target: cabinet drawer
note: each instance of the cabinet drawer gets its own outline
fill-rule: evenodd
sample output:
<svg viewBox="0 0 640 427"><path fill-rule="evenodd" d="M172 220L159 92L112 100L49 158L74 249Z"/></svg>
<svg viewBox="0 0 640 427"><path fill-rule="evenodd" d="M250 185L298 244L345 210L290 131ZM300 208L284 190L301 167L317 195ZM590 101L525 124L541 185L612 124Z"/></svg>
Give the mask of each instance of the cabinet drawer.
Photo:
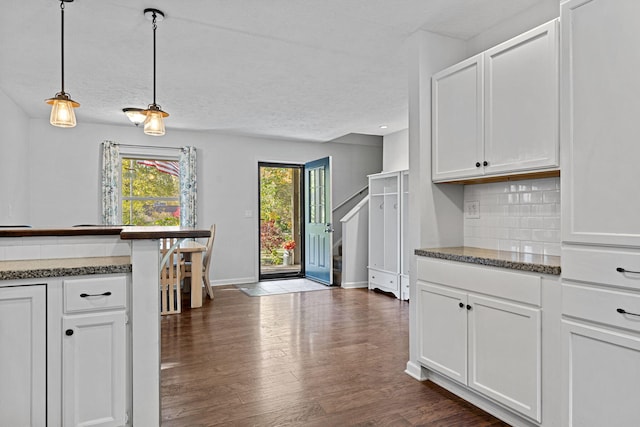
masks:
<svg viewBox="0 0 640 427"><path fill-rule="evenodd" d="M640 273L632 273L640 271L640 251L594 248L564 247L562 253L562 277L565 279L617 286L640 290ZM618 271L619 268L626 271Z"/></svg>
<svg viewBox="0 0 640 427"><path fill-rule="evenodd" d="M106 277L92 278L72 279L64 280L63 284L64 294L64 309L65 313L105 310L122 309L126 308L126 277L122 276L116 277Z"/></svg>
<svg viewBox="0 0 640 427"><path fill-rule="evenodd" d="M472 292L495 296L502 298L539 306L541 305L541 277L537 275L514 272L494 267L485 267L461 262L418 257L417 262L417 279L429 282L454 287Z"/></svg>
<svg viewBox="0 0 640 427"><path fill-rule="evenodd" d="M398 275L379 271L375 270L369 270L369 281L371 289L377 286L388 290L398 291Z"/></svg>
<svg viewBox="0 0 640 427"><path fill-rule="evenodd" d="M620 313L616 310L621 309L633 313L640 314L640 295L621 291L583 286L563 283L562 288L563 293L562 300L562 311L564 315L570 316L604 324L636 331L640 331L640 316Z"/></svg>

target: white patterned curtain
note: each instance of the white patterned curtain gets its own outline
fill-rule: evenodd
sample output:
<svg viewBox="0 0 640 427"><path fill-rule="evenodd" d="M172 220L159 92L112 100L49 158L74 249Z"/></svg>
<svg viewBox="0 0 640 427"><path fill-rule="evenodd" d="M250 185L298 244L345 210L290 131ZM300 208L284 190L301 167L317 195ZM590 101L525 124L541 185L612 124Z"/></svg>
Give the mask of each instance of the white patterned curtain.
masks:
<svg viewBox="0 0 640 427"><path fill-rule="evenodd" d="M102 155L102 223L105 225L116 225L122 223L119 211L120 172L121 167L120 162L119 145L111 141L104 141L102 144L103 157Z"/></svg>
<svg viewBox="0 0 640 427"><path fill-rule="evenodd" d="M179 163L180 167L180 224L184 227L195 227L197 223L197 213L196 206L197 198L196 159L196 148L191 146L182 147Z"/></svg>

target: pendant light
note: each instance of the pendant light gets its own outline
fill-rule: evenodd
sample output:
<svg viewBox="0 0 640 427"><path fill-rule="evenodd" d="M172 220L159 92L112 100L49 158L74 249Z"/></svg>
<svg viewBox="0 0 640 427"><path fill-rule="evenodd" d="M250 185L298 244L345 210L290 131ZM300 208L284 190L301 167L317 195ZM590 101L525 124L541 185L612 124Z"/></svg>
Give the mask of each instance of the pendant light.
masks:
<svg viewBox="0 0 640 427"><path fill-rule="evenodd" d="M61 91L56 94L54 98L47 99L46 102L52 106L50 118L50 123L54 126L63 127L67 128L76 126L76 121L74 109L80 106L80 104L72 100L64 90L64 10L66 2L73 2L73 0L60 0L61 20Z"/></svg>
<svg viewBox="0 0 640 427"><path fill-rule="evenodd" d="M159 10L151 8L144 9L145 16L152 21L153 35L153 103L149 105L147 109L142 112L147 116L144 122L144 133L148 135L157 136L161 136L165 134L165 129L163 119L169 116L169 114L162 110L160 106L156 102L156 37L157 21L162 21L164 18L164 14Z"/></svg>

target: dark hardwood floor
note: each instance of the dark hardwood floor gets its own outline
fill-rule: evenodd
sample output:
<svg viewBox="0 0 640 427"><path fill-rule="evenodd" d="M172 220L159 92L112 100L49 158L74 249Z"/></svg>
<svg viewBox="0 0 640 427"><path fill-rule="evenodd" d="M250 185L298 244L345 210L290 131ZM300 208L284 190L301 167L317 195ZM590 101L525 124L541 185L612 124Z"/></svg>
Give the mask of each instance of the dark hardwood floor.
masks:
<svg viewBox="0 0 640 427"><path fill-rule="evenodd" d="M408 328L409 304L382 294L361 289L344 290L340 288L317 291L251 298L234 287L214 287L215 301L206 299L202 308L190 309L186 300L182 314L162 317L162 364L161 385L163 426L256 426L291 425L314 426L406 426L413 425L436 426L501 426L505 424L430 382L420 382L403 373L408 357Z"/></svg>

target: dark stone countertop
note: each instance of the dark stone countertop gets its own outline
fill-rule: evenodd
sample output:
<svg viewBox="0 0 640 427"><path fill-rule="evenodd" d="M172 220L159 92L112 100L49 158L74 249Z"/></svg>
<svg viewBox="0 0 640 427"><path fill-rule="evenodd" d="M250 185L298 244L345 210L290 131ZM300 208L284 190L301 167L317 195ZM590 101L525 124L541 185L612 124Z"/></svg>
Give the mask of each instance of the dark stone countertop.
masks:
<svg viewBox="0 0 640 427"><path fill-rule="evenodd" d="M11 261L0 261L0 280L9 280L32 279L102 274L130 273L132 269L130 257L126 256L118 257L71 258L59 259L46 259Z"/></svg>
<svg viewBox="0 0 640 427"><path fill-rule="evenodd" d="M444 248L432 248L416 249L414 254L421 256L462 262L518 270L553 275L561 275L560 256L539 255L535 254L503 251L471 247L446 247Z"/></svg>

